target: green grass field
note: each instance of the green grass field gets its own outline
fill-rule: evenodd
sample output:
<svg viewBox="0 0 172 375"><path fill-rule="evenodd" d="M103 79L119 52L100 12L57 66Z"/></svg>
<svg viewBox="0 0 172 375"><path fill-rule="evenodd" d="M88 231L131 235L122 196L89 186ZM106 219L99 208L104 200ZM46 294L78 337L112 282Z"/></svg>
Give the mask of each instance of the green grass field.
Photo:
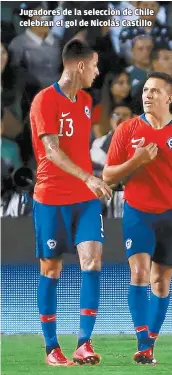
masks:
<svg viewBox="0 0 172 375"><path fill-rule="evenodd" d="M87 365L83 366L77 366L66 368L46 366L44 363L45 351L42 337L37 335L20 335L16 336L2 336L2 375L52 375L57 374L84 375L112 375L142 375L153 374L157 375L164 374L168 375L172 374L172 336L170 335L162 336L158 339L155 351L155 358L158 360L159 364L155 366L143 365L139 365L132 362L132 356L136 348L136 339L132 336L100 336L94 336L93 340L96 351L102 356L102 360L100 364L96 366ZM75 336L60 336L60 342L64 352L71 359L76 344L76 340Z"/></svg>

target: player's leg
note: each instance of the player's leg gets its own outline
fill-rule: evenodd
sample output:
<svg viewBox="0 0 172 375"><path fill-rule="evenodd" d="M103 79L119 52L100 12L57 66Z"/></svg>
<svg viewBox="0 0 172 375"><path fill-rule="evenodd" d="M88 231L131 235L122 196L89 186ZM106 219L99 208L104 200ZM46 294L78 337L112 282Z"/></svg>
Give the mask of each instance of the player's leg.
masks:
<svg viewBox="0 0 172 375"><path fill-rule="evenodd" d="M74 354L74 360L81 364L88 362L94 364L100 362L100 356L94 352L94 350L90 342L90 340L94 327L98 310L100 294L100 275L101 267L102 247L103 237L104 239L100 202L96 199L95 201L85 202L82 204L78 219L76 231L75 242L76 243L80 261L82 282L81 281L80 302L80 328L77 349Z"/></svg>
<svg viewBox="0 0 172 375"><path fill-rule="evenodd" d="M137 337L138 345L138 351L134 356L134 360L143 363L145 362L145 353L148 358L146 359L147 363L151 362L153 359L153 355L149 353L150 346L148 325L149 319L149 303L147 290L150 280L150 270L151 256L153 253L155 246L155 237L154 232L148 222L147 214L134 209L125 203L124 207L123 226L123 231L127 255L131 272L131 278L129 287L128 302Z"/></svg>
<svg viewBox="0 0 172 375"><path fill-rule="evenodd" d="M160 220L161 219L159 226L156 230L156 237L157 243L154 254L152 259L151 280L151 285L152 289L150 303L150 321L149 325L150 335L153 345L164 321L167 310L169 302L169 290L172 273L172 215L171 210L161 214Z"/></svg>
<svg viewBox="0 0 172 375"><path fill-rule="evenodd" d="M100 356L94 352L93 348L91 344L90 340L94 327L98 310L100 294L100 276L101 266L102 244L96 241L81 242L77 247L80 261L81 269L81 278L82 276L80 295L80 328L79 332L78 339L77 349L74 354L74 361L81 364L86 363L97 364L100 360Z"/></svg>
<svg viewBox="0 0 172 375"><path fill-rule="evenodd" d="M169 293L170 283L172 275L172 220L170 216L172 216L172 212L168 211L168 212L161 214L159 226L156 230L156 242L157 242L154 254L152 259L151 278L151 290L150 309L149 334L152 340L152 344L154 344L165 318L170 298Z"/></svg>
<svg viewBox="0 0 172 375"><path fill-rule="evenodd" d="M148 298L147 289L150 279L150 255L146 253L138 253L140 254L135 254L129 257L129 262L131 274L130 284L129 288L128 301L130 311L134 325L136 333L138 344L138 349L139 351L143 350L147 350L149 347L149 334L148 326L149 302Z"/></svg>
<svg viewBox="0 0 172 375"><path fill-rule="evenodd" d="M129 261L131 273L131 280L129 288L128 302L130 311L134 325L136 333L138 344L138 349L133 358L135 362L143 364L153 364L153 365L157 363L153 356L153 347L151 341L149 337L149 321L150 303L148 299L148 293L147 288L149 283L150 275L150 258L149 254L142 253L134 255L129 258Z"/></svg>
<svg viewBox="0 0 172 375"><path fill-rule="evenodd" d="M150 307L149 330L149 336L152 341L152 346L157 338L166 315L169 303L170 297L170 286L172 275L172 267L166 266L152 262L151 273L151 292Z"/></svg>
<svg viewBox="0 0 172 375"><path fill-rule="evenodd" d="M55 206L46 205L34 202L33 212L36 236L36 255L40 260L40 278L38 288L38 306L42 328L46 349L46 363L53 366L67 366L73 364L62 354L56 334L56 317L57 301L56 290L59 280L62 267L62 262L59 257L63 251L63 244L62 240L63 228L60 215L60 208Z"/></svg>
<svg viewBox="0 0 172 375"><path fill-rule="evenodd" d="M66 359L61 358L61 354L59 350L60 346L56 334L56 318L57 300L56 291L57 285L59 281L62 264L61 260L53 259L40 259L40 276L38 288L38 306L40 317L41 324L46 348L46 363L54 365L57 364L57 360L65 363ZM60 358L58 357L60 353Z"/></svg>

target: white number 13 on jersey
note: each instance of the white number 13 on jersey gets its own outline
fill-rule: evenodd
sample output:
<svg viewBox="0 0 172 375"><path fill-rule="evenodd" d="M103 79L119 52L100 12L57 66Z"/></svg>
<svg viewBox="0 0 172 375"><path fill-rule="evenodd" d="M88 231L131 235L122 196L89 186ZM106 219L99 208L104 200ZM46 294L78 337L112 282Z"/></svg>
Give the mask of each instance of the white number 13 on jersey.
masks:
<svg viewBox="0 0 172 375"><path fill-rule="evenodd" d="M73 119L69 119L71 118L67 119L60 119L60 130L58 136L62 136L67 135L65 136L71 137L73 134L74 130L73 123ZM64 124L65 120L67 124L68 122L68 129L65 133L63 132Z"/></svg>

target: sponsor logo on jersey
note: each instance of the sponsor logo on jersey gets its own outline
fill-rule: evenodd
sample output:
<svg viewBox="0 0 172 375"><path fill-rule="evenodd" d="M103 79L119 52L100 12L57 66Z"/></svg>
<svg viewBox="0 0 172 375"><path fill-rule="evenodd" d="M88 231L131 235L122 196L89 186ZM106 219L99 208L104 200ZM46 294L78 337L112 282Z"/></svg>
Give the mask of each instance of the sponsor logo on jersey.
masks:
<svg viewBox="0 0 172 375"><path fill-rule="evenodd" d="M85 112L86 116L90 119L91 117L90 110L87 105L86 107L85 105Z"/></svg>
<svg viewBox="0 0 172 375"><path fill-rule="evenodd" d="M126 248L129 249L131 248L132 244L132 240L131 239L127 239L126 242Z"/></svg>
<svg viewBox="0 0 172 375"><path fill-rule="evenodd" d="M172 149L172 137L171 137L167 140L167 144L170 149Z"/></svg>
<svg viewBox="0 0 172 375"><path fill-rule="evenodd" d="M49 239L47 242L47 244L50 249L54 249L56 247L57 241L53 240L54 239Z"/></svg>
<svg viewBox="0 0 172 375"><path fill-rule="evenodd" d="M61 112L63 113L61 114L62 118L63 118L70 114L70 112L66 113Z"/></svg>
<svg viewBox="0 0 172 375"><path fill-rule="evenodd" d="M145 138L143 137L138 139L132 138L131 140L132 146L133 148L137 148L140 142L140 146L144 146L143 145L145 141Z"/></svg>

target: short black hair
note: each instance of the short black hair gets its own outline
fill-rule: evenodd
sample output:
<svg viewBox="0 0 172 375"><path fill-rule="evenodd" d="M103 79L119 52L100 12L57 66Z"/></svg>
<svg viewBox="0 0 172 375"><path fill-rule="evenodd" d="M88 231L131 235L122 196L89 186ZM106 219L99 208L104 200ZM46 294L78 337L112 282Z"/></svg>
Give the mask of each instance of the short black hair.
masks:
<svg viewBox="0 0 172 375"><path fill-rule="evenodd" d="M83 58L91 56L94 52L94 50L86 43L77 39L72 39L65 45L63 49L62 56L63 62L68 60L74 60L79 58Z"/></svg>
<svg viewBox="0 0 172 375"><path fill-rule="evenodd" d="M151 78L155 78L164 80L167 84L172 85L172 76L169 75L165 73L159 72L152 72L147 75L147 79Z"/></svg>
<svg viewBox="0 0 172 375"><path fill-rule="evenodd" d="M164 43L166 44L155 45L153 49L151 51L150 56L150 60L153 61L158 59L159 57L159 52L163 50L167 51L165 50L171 51L171 50L168 44Z"/></svg>
<svg viewBox="0 0 172 375"><path fill-rule="evenodd" d="M147 76L147 79L152 78L156 78L161 79L167 83L168 84L172 86L172 76L169 75L165 73L157 72L151 72L153 73L149 73ZM172 115L172 103L170 103L169 106L169 111Z"/></svg>

